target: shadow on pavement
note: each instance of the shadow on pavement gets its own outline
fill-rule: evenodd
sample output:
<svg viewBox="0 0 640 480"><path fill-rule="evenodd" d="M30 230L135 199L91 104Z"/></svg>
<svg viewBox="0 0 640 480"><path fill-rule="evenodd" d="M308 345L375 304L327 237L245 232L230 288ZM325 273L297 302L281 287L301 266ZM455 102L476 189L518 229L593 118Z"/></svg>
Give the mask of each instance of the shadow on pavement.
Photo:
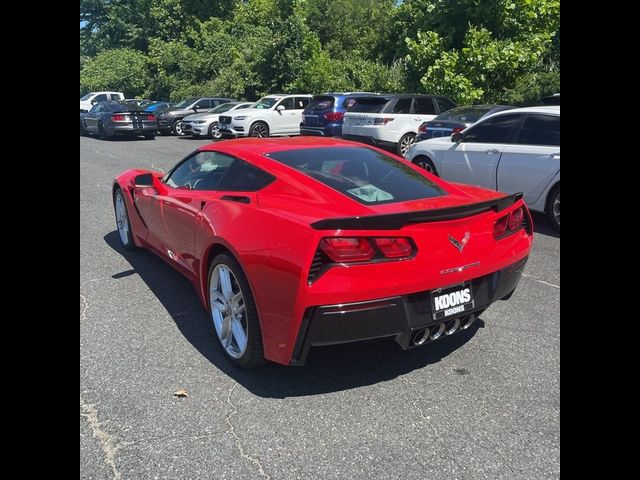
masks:
<svg viewBox="0 0 640 480"><path fill-rule="evenodd" d="M252 370L238 370L229 363L219 347L208 314L202 307L193 286L188 280L151 252L145 250L127 251L121 246L117 230L104 236L105 242L128 261L132 269L113 273L111 278L118 279L137 273L163 305L187 340L216 367L231 377L255 395L262 397L281 398L312 395L351 389L390 380L439 361L469 341L484 324L480 318L469 328L445 339L411 350L403 351L391 338L311 349L307 362L304 367L288 367L270 363Z"/></svg>

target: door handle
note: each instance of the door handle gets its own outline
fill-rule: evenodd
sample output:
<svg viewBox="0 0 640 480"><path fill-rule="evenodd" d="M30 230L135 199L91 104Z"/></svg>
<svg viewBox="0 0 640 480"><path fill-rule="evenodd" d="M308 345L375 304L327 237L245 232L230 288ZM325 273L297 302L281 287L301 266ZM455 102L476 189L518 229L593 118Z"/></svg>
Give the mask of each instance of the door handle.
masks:
<svg viewBox="0 0 640 480"><path fill-rule="evenodd" d="M499 150L495 149L489 149L485 150L485 153L490 154L498 154L499 152Z"/></svg>
<svg viewBox="0 0 640 480"><path fill-rule="evenodd" d="M554 159L560 160L560 153L558 152L556 153L554 153L549 156Z"/></svg>
<svg viewBox="0 0 640 480"><path fill-rule="evenodd" d="M249 197L245 196L244 196L225 195L221 197L221 200L235 201L236 202L248 204L250 203L250 201Z"/></svg>

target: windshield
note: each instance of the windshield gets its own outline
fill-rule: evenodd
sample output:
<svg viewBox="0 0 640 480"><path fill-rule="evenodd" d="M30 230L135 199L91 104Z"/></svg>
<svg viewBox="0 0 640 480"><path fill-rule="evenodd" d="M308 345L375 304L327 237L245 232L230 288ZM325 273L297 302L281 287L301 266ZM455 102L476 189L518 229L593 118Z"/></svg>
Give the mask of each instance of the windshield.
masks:
<svg viewBox="0 0 640 480"><path fill-rule="evenodd" d="M85 95L80 98L80 101L88 100L93 94L94 93L89 93Z"/></svg>
<svg viewBox="0 0 640 480"><path fill-rule="evenodd" d="M280 98L278 97L264 97L255 103L252 107L252 108L263 109L268 109L272 107L276 102L280 100Z"/></svg>
<svg viewBox="0 0 640 480"><path fill-rule="evenodd" d="M443 113L434 119L436 121L457 121L467 123L474 123L489 111L496 107L492 105L487 106L467 106L454 108Z"/></svg>
<svg viewBox="0 0 640 480"><path fill-rule="evenodd" d="M185 108L189 106L195 102L199 98L188 98L184 100L175 105L176 108Z"/></svg>
<svg viewBox="0 0 640 480"><path fill-rule="evenodd" d="M266 156L287 165L348 196L361 203L368 205L399 202L440 196L445 194L444 190L420 173L396 159L367 147L323 147L281 151L268 154Z"/></svg>
<svg viewBox="0 0 640 480"><path fill-rule="evenodd" d="M225 103L218 106L208 111L208 113L221 113L230 110L238 104L236 103L228 102L230 103Z"/></svg>
<svg viewBox="0 0 640 480"><path fill-rule="evenodd" d="M349 111L357 113L380 113L389 100L383 97L365 97L361 98L357 98L355 103Z"/></svg>

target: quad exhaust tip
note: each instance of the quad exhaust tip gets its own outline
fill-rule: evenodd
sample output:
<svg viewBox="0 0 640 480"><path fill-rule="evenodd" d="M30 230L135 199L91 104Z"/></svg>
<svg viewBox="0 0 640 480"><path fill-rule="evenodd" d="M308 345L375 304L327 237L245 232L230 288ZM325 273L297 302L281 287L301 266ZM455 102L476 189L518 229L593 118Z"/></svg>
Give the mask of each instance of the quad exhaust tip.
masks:
<svg viewBox="0 0 640 480"><path fill-rule="evenodd" d="M425 328L417 331L416 332L413 338L413 343L416 347L425 343L429 337L430 328Z"/></svg>
<svg viewBox="0 0 640 480"><path fill-rule="evenodd" d="M432 340L435 340L439 338L443 333L445 329L445 323L441 323L436 326L432 327L432 331L430 336L428 337Z"/></svg>
<svg viewBox="0 0 640 480"><path fill-rule="evenodd" d="M456 332L461 323L459 318L455 318L457 319L449 320L445 325L445 335L450 335Z"/></svg>
<svg viewBox="0 0 640 480"><path fill-rule="evenodd" d="M474 322L476 318L476 314L472 314L466 319L465 320L460 327L460 330L465 330L470 327L473 322Z"/></svg>

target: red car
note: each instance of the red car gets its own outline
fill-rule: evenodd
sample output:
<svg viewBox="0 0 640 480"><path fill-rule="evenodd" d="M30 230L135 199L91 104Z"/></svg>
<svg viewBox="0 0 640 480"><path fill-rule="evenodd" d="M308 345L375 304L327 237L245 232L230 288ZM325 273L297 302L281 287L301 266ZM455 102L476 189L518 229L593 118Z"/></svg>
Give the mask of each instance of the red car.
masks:
<svg viewBox="0 0 640 480"><path fill-rule="evenodd" d="M113 195L118 232L125 248L147 248L191 279L205 308L210 312L214 329L224 353L236 366L251 367L268 360L287 365L303 365L310 347L392 336L405 350L465 329L494 301L509 298L519 283L532 244L532 221L521 194L509 195L472 186L448 183L401 158L377 148L343 140L314 137L230 140L203 146L178 163L168 174L138 169L126 170L114 180Z"/></svg>

